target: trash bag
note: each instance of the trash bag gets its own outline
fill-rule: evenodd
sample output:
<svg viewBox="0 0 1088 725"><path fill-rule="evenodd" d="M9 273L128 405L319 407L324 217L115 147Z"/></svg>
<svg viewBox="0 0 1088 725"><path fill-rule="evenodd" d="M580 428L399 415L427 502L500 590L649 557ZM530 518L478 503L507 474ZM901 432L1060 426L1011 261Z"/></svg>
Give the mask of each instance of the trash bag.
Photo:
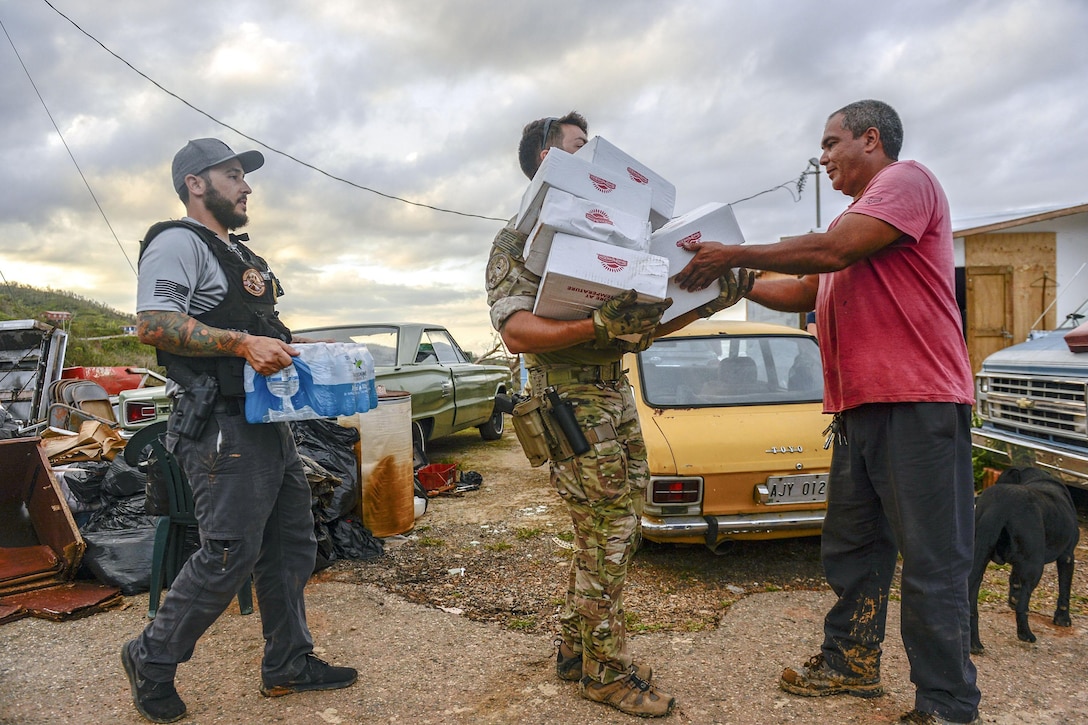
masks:
<svg viewBox="0 0 1088 725"><path fill-rule="evenodd" d="M106 584L119 587L124 595L129 596L149 590L152 556L156 531L154 526L130 529L106 530L81 532L86 545L82 563L96 579Z"/></svg>
<svg viewBox="0 0 1088 725"><path fill-rule="evenodd" d="M166 516L170 514L170 494L168 481L159 464L157 454L151 452L148 457L145 479L145 513L152 516Z"/></svg>
<svg viewBox="0 0 1088 725"><path fill-rule="evenodd" d="M357 510L360 499L360 490L357 461L354 446L359 440L359 429L341 426L333 421L322 419L295 421L290 423L299 452L307 456L341 481L334 489L332 499L328 504L322 504L320 510L315 509L315 516L324 521L332 521Z"/></svg>
<svg viewBox="0 0 1088 725"><path fill-rule="evenodd" d="M461 473L459 482L455 485L455 490L460 491L478 490L482 484L483 479L481 474L475 471L465 471Z"/></svg>
<svg viewBox="0 0 1088 725"><path fill-rule="evenodd" d="M115 531L153 527L156 523L156 517L148 515L145 510L145 495L142 490L139 494L113 499L105 499L102 507L95 511L81 529L81 533L90 532Z"/></svg>
<svg viewBox="0 0 1088 725"><path fill-rule="evenodd" d="M96 510L102 506L102 482L111 463L102 461L89 461L70 464L54 468L54 474L64 494L70 509L74 514Z"/></svg>
<svg viewBox="0 0 1088 725"><path fill-rule="evenodd" d="M300 453L300 459L302 460L304 472L311 489L311 506L314 517L315 523L325 523L332 510L336 489L341 486L342 481L339 477L334 475L307 455Z"/></svg>
<svg viewBox="0 0 1088 725"><path fill-rule="evenodd" d="M155 452L155 448L149 443L138 453L136 470L144 476L145 512L152 516L165 516L170 514L170 494L167 480L159 464L158 456Z"/></svg>
<svg viewBox="0 0 1088 725"><path fill-rule="evenodd" d="M313 572L315 573L328 567L335 561L336 557L335 548L328 527L327 523L322 522L315 524L315 534L317 541L317 548Z"/></svg>
<svg viewBox="0 0 1088 725"><path fill-rule="evenodd" d="M125 461L124 456L119 455L114 458L102 482L102 494L107 497L116 498L121 498L144 493L147 481L147 475L143 471L131 466Z"/></svg>
<svg viewBox="0 0 1088 725"><path fill-rule="evenodd" d="M362 523L358 517L352 516L346 516L330 523L328 528L337 558L364 560L380 557L384 554L384 543L373 535Z"/></svg>

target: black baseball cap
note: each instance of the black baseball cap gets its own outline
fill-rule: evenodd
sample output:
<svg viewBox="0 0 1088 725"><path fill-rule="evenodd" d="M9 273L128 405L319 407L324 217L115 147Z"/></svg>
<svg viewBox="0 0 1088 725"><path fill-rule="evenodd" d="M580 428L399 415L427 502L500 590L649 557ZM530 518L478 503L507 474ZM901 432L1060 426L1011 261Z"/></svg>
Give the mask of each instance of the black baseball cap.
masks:
<svg viewBox="0 0 1088 725"><path fill-rule="evenodd" d="M205 170L229 160L236 158L240 161L244 172L249 173L263 166L265 159L261 152L253 150L235 154L222 140L211 138L203 138L189 141L174 157L172 165L172 175L175 190L179 192L185 185L186 176L199 174Z"/></svg>

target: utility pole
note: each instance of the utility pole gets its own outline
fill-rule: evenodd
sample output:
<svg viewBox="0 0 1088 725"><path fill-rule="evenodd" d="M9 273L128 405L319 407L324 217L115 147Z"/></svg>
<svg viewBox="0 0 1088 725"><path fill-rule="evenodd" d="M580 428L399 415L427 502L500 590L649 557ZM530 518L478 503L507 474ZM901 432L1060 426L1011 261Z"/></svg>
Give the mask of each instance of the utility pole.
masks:
<svg viewBox="0 0 1088 725"><path fill-rule="evenodd" d="M814 157L809 159L809 164L813 167L813 171L805 172L815 175L816 219L816 228L821 229L821 208L820 185L820 166L818 158Z"/></svg>

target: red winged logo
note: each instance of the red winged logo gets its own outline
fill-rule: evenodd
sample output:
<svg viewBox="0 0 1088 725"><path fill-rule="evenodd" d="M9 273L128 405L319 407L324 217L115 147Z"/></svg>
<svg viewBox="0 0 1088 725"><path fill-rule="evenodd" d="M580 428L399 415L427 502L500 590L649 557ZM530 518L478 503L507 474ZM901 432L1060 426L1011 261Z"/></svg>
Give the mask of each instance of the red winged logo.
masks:
<svg viewBox="0 0 1088 725"><path fill-rule="evenodd" d="M640 184L647 185L650 180L644 175L638 171L630 167L627 167L628 174L632 180Z"/></svg>
<svg viewBox="0 0 1088 725"><path fill-rule="evenodd" d="M682 247L683 244L687 242L695 242L700 241L701 237L701 231L697 231L677 241L676 244L677 247Z"/></svg>
<svg viewBox="0 0 1088 725"><path fill-rule="evenodd" d="M613 257L601 254L596 255L606 270L613 272L617 272L628 266L628 261L623 259Z"/></svg>
<svg viewBox="0 0 1088 725"><path fill-rule="evenodd" d="M597 190L603 193L608 193L616 189L616 184L593 174L588 175Z"/></svg>
<svg viewBox="0 0 1088 725"><path fill-rule="evenodd" d="M598 209L593 209L585 214L585 218L591 222L599 224L614 225L612 221L604 210Z"/></svg>

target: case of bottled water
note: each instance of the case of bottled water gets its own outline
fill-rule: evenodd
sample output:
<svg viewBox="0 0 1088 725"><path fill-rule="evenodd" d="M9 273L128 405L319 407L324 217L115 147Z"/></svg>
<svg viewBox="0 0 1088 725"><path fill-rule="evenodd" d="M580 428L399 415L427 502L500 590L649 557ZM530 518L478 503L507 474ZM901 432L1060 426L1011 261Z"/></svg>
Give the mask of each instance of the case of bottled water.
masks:
<svg viewBox="0 0 1088 725"><path fill-rule="evenodd" d="M244 380L246 395L245 409L247 422L260 423L344 416L367 412L378 405L378 398L375 380L374 360L365 345L354 343L301 343L292 345L301 353L287 367L268 376L260 375L246 362Z"/></svg>

